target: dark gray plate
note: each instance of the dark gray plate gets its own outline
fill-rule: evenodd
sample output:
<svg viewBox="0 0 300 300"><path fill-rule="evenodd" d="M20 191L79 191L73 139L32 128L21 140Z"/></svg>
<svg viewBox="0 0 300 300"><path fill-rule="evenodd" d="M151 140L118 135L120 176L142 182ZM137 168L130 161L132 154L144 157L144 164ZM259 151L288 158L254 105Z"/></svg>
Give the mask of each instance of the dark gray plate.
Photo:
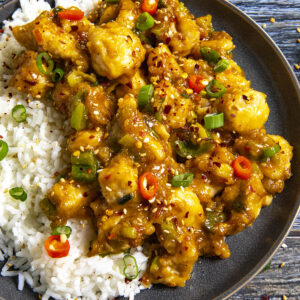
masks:
<svg viewBox="0 0 300 300"><path fill-rule="evenodd" d="M267 94L271 113L266 127L270 133L284 135L294 147L293 172L294 176L287 182L284 192L278 195L270 207L264 208L252 227L238 234L227 239L232 253L231 258L225 260L200 258L194 269L192 277L187 283L185 288L168 288L160 286L155 286L150 290L144 291L135 298L138 299L150 300L157 299L171 299L175 300L190 299L222 299L226 298L235 292L260 271L264 265L276 251L287 234L296 216L300 201L300 187L298 178L300 178L300 93L298 81L280 50L256 23L228 2L220 0L186 0L186 4L197 17L209 13L213 15L214 27L218 30L224 30L233 36L234 42L237 47L234 53L234 58L244 70L247 78L251 80L254 88ZM0 296L8 299L25 300L38 299L37 295L32 292L27 286L23 292L17 291L16 279L6 278L0 278ZM0 8L0 20L6 19L18 6L18 1L12 0Z"/></svg>

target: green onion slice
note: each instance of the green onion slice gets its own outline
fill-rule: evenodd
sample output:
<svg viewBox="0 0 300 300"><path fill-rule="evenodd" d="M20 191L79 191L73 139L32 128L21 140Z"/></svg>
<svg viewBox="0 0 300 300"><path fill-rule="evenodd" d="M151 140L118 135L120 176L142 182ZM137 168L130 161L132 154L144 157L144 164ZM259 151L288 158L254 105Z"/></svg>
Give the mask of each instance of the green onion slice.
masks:
<svg viewBox="0 0 300 300"><path fill-rule="evenodd" d="M118 200L118 204L122 205L124 204L133 198L132 194L128 194L122 197Z"/></svg>
<svg viewBox="0 0 300 300"><path fill-rule="evenodd" d="M156 256L151 263L150 268L150 273L156 273L159 269L159 264L158 266L159 260L159 256Z"/></svg>
<svg viewBox="0 0 300 300"><path fill-rule="evenodd" d="M208 211L206 212L206 216L205 225L206 229L213 233L214 233L214 227L221 222L223 222L226 220L226 216L223 212L213 211Z"/></svg>
<svg viewBox="0 0 300 300"><path fill-rule="evenodd" d="M17 200L25 201L27 198L27 194L24 190L24 189L19 187L15 187L9 190L9 192L10 196Z"/></svg>
<svg viewBox="0 0 300 300"><path fill-rule="evenodd" d="M73 110L72 109L71 119L70 123L72 128L76 129L78 131L86 128L87 118L87 114L85 106L83 103L79 102L80 103L75 104Z"/></svg>
<svg viewBox="0 0 300 300"><path fill-rule="evenodd" d="M106 2L111 4L115 4L120 2L120 0L105 0Z"/></svg>
<svg viewBox="0 0 300 300"><path fill-rule="evenodd" d="M140 108L144 108L149 104L150 104L151 99L153 96L154 90L154 86L151 84L147 85L146 85L141 88L138 95L138 105Z"/></svg>
<svg viewBox="0 0 300 300"><path fill-rule="evenodd" d="M173 177L171 183L173 187L180 187L180 186L184 187L188 187L192 181L194 177L194 174L192 173L183 173L178 175L177 175Z"/></svg>
<svg viewBox="0 0 300 300"><path fill-rule="evenodd" d="M85 152L79 152L81 153L77 156L71 155L71 164L76 165L85 165L92 166L97 165L97 161L94 154L92 152L88 152L89 151Z"/></svg>
<svg viewBox="0 0 300 300"><path fill-rule="evenodd" d="M134 256L128 254L123 257L123 261L125 266L124 265L123 273L127 279L132 280L138 277L138 272L139 272L136 260Z"/></svg>
<svg viewBox="0 0 300 300"><path fill-rule="evenodd" d="M226 91L226 88L216 80L211 80L213 81L210 81L208 85L207 85L205 89L207 93L208 96L212 98L218 98L222 96Z"/></svg>
<svg viewBox="0 0 300 300"><path fill-rule="evenodd" d="M208 62L216 63L220 60L220 56L218 52L208 47L201 47L200 50L202 58Z"/></svg>
<svg viewBox="0 0 300 300"><path fill-rule="evenodd" d="M8 152L8 146L6 142L2 140L0 140L0 161L2 161L6 156Z"/></svg>
<svg viewBox="0 0 300 300"><path fill-rule="evenodd" d="M152 28L154 26L155 22L153 17L147 12L143 12L138 18L136 24L136 28L141 31L145 31Z"/></svg>
<svg viewBox="0 0 300 300"><path fill-rule="evenodd" d="M211 142L211 140L203 140L197 145L193 145L183 141L176 141L174 144L176 153L181 157L185 158L194 157L208 152L214 147L214 143Z"/></svg>
<svg viewBox="0 0 300 300"><path fill-rule="evenodd" d="M97 173L95 168L92 167L94 166L82 165L72 165L71 174L71 175L73 178L73 179L84 182L92 182L96 180L96 177Z"/></svg>
<svg viewBox="0 0 300 300"><path fill-rule="evenodd" d="M43 52L39 54L38 55L36 59L36 64L38 69L41 73L45 75L50 74L53 70L54 66L54 62L53 61L50 57L50 56L47 52ZM44 60L46 64L47 65L45 70L44 66Z"/></svg>
<svg viewBox="0 0 300 300"><path fill-rule="evenodd" d="M64 71L60 68L56 68L53 72L52 76L51 77L53 82L56 83L62 79L64 75Z"/></svg>
<svg viewBox="0 0 300 300"><path fill-rule="evenodd" d="M54 228L52 232L52 235L59 235L64 234L69 238L72 232L72 231L71 227L67 226L58 226Z"/></svg>
<svg viewBox="0 0 300 300"><path fill-rule="evenodd" d="M263 157L266 158L270 158L274 156L276 154L282 149L280 147L277 143L277 145L267 148L263 149Z"/></svg>
<svg viewBox="0 0 300 300"><path fill-rule="evenodd" d="M27 116L25 107L23 106L25 105L16 105L12 110L12 116L15 121L19 123L22 122L26 121Z"/></svg>
<svg viewBox="0 0 300 300"><path fill-rule="evenodd" d="M214 70L215 72L220 73L224 71L228 68L229 64L230 64L228 60L224 59L222 59L215 65Z"/></svg>
<svg viewBox="0 0 300 300"><path fill-rule="evenodd" d="M209 130L222 127L224 126L224 114L222 113L218 113L220 114L214 113L216 114L208 114L204 116L204 121L205 127L208 131Z"/></svg>

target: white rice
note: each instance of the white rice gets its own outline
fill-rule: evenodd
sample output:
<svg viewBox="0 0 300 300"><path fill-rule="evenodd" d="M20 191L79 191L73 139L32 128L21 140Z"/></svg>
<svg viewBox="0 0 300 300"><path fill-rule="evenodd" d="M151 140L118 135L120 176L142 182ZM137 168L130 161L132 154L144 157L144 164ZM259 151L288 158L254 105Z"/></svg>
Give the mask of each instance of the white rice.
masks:
<svg viewBox="0 0 300 300"><path fill-rule="evenodd" d="M9 259L1 271L1 276L18 276L18 289L22 290L26 282L34 291L43 295L41 299L45 300L51 297L58 299L108 299L121 295L131 298L143 288L139 280L146 268L147 258L142 252L141 248L131 250L131 254L135 257L140 271L138 278L127 284L122 271L124 267L122 259L123 254L107 256L103 258L99 256L90 257L86 256L90 242L93 238L94 233L87 221L84 225L76 220L69 220L68 225L72 227L72 234L70 238L71 249L67 258L53 259L48 256L44 249L44 242L51 233L50 228L50 221L40 212L39 203L44 197L47 191L55 182L55 173L61 171L70 158L63 150L66 144L66 131L67 125L63 118L52 106L50 102L33 100L29 102L24 95L8 87L8 81L12 73L12 62L13 56L22 50L11 34L9 26L21 25L34 19L44 10L51 8L44 0L20 0L21 8L14 13L11 21L5 21L4 33L0 37L0 134L9 146L9 152L6 158L0 162L0 249L0 260ZM88 13L99 0L57 0L56 4L65 7L76 6ZM28 117L26 123L16 123L11 116L11 110L17 104L24 104ZM29 196L25 202L18 201L11 198L8 193L9 189L18 186L23 187Z"/></svg>

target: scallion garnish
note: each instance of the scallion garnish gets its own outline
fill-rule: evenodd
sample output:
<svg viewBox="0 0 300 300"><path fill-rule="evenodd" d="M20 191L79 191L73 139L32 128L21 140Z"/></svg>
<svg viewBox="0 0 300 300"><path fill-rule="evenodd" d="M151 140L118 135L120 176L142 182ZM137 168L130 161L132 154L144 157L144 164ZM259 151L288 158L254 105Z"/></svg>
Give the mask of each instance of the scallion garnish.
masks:
<svg viewBox="0 0 300 300"><path fill-rule="evenodd" d="M224 114L222 113L216 114L216 113L214 114L208 114L204 116L204 121L205 127L208 131L209 130L222 127L223 125L224 127Z"/></svg>
<svg viewBox="0 0 300 300"><path fill-rule="evenodd" d="M27 116L25 107L23 106L25 105L16 105L12 110L12 116L15 121L19 123L22 122L26 121Z"/></svg>
<svg viewBox="0 0 300 300"><path fill-rule="evenodd" d="M152 98L154 91L154 86L151 84L147 85L146 85L141 88L138 95L138 104L139 108L143 109L144 108L149 104Z"/></svg>
<svg viewBox="0 0 300 300"><path fill-rule="evenodd" d="M210 81L208 85L207 85L205 89L207 93L208 96L212 98L218 98L222 96L226 91L226 88L216 80L211 80L213 81Z"/></svg>
<svg viewBox="0 0 300 300"><path fill-rule="evenodd" d="M200 49L201 55L203 59L210 63L217 63L219 61L220 57L219 53L216 51L208 47L201 47Z"/></svg>
<svg viewBox="0 0 300 300"><path fill-rule="evenodd" d="M111 4L115 4L120 2L120 0L105 0L106 2Z"/></svg>
<svg viewBox="0 0 300 300"><path fill-rule="evenodd" d="M67 226L58 226L54 228L52 232L52 235L59 235L64 234L69 238L72 232L72 231L71 227Z"/></svg>
<svg viewBox="0 0 300 300"><path fill-rule="evenodd" d="M123 258L124 265L123 273L128 280L132 280L136 278L137 278L139 270L138 271L138 266L135 257L131 255L125 255Z"/></svg>
<svg viewBox="0 0 300 300"><path fill-rule="evenodd" d="M70 123L72 128L76 129L78 131L86 128L86 120L87 122L86 115L86 109L84 104L80 102L74 106L74 107L72 111Z"/></svg>
<svg viewBox="0 0 300 300"><path fill-rule="evenodd" d="M60 68L56 68L53 72L52 76L51 77L53 82L56 83L62 79L64 75L64 71Z"/></svg>
<svg viewBox="0 0 300 300"><path fill-rule="evenodd" d="M46 52L41 52L43 53L39 53L36 59L36 64L38 69L41 73L45 75L50 74L53 70L54 66L54 62L53 61L50 57L50 55ZM46 68L44 68L44 60L46 64Z"/></svg>
<svg viewBox="0 0 300 300"><path fill-rule="evenodd" d="M215 72L220 73L224 71L228 68L229 64L230 64L228 60L224 59L222 59L215 65L214 70Z"/></svg>
<svg viewBox="0 0 300 300"><path fill-rule="evenodd" d="M145 31L152 28L154 26L155 22L153 17L147 12L143 12L138 18L136 24L136 28L141 31Z"/></svg>
<svg viewBox="0 0 300 300"><path fill-rule="evenodd" d="M10 196L17 200L24 201L27 199L27 194L24 190L24 189L19 187L15 187L9 190L9 192Z"/></svg>
<svg viewBox="0 0 300 300"><path fill-rule="evenodd" d="M263 149L263 157L266 158L270 158L274 156L276 154L282 149L280 147L277 143L277 145L267 148Z"/></svg>
<svg viewBox="0 0 300 300"><path fill-rule="evenodd" d="M208 152L213 148L214 144L209 140L203 140L197 145L190 144L186 142L178 140L174 144L176 153L181 157L186 158L191 158Z"/></svg>
<svg viewBox="0 0 300 300"><path fill-rule="evenodd" d="M192 181L194 177L194 174L192 173L183 173L178 175L177 175L172 178L171 183L173 187L180 187L180 186L184 187L188 187Z"/></svg>
<svg viewBox="0 0 300 300"><path fill-rule="evenodd" d="M118 200L118 204L122 205L124 204L133 198L132 194L128 194L122 197Z"/></svg>
<svg viewBox="0 0 300 300"><path fill-rule="evenodd" d="M8 146L6 142L2 140L0 140L0 161L4 159L6 156L8 152Z"/></svg>

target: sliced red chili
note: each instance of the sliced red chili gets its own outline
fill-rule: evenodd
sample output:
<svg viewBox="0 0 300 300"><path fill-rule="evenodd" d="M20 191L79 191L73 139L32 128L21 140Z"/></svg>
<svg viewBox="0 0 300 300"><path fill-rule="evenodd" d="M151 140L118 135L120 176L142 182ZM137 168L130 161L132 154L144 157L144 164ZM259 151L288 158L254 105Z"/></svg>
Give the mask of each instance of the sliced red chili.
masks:
<svg viewBox="0 0 300 300"><path fill-rule="evenodd" d="M158 188L158 181L156 177L150 172L147 172L142 175L139 178L138 184L140 192L143 198L144 198L147 200L154 198Z"/></svg>
<svg viewBox="0 0 300 300"><path fill-rule="evenodd" d="M147 12L152 15L157 11L158 4L158 0L143 0L141 7L141 9L143 12Z"/></svg>
<svg viewBox="0 0 300 300"><path fill-rule="evenodd" d="M189 87L195 91L197 93L198 93L205 88L205 86L202 81L203 81L204 78L202 76L198 75L191 75L189 78Z"/></svg>
<svg viewBox="0 0 300 300"><path fill-rule="evenodd" d="M251 163L246 157L242 156L238 156L232 163L232 168L233 166L235 176L242 179L246 180L250 178L251 176L252 171L252 167Z"/></svg>
<svg viewBox="0 0 300 300"><path fill-rule="evenodd" d="M61 240L60 235L50 235L46 240L44 246L49 256L53 258L60 258L65 257L69 254L70 246L69 242L67 239L65 242L61 242Z"/></svg>
<svg viewBox="0 0 300 300"><path fill-rule="evenodd" d="M58 12L58 16L60 19L77 20L81 20L84 16L84 12L78 9L68 9Z"/></svg>

